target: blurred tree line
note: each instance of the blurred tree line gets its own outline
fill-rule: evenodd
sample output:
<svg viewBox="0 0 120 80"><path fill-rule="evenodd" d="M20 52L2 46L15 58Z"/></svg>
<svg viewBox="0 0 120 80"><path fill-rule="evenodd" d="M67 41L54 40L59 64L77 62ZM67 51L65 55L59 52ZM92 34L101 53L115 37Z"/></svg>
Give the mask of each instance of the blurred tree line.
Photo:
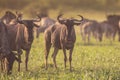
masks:
<svg viewBox="0 0 120 80"><path fill-rule="evenodd" d="M32 11L34 15L34 11L36 11L41 10L45 8L46 9L59 9L63 10L76 9L86 9L101 10L107 10L105 11L109 10L107 11L112 10L119 10L120 6L120 0L0 0L0 9L2 10L7 9L18 10L22 10L27 12L28 10L30 13L30 10L32 15Z"/></svg>

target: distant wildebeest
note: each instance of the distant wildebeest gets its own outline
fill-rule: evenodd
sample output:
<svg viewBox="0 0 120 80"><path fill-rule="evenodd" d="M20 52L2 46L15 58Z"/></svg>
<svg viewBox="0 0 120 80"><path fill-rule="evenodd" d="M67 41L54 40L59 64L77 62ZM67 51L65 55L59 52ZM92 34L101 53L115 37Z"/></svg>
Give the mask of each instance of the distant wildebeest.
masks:
<svg viewBox="0 0 120 80"><path fill-rule="evenodd" d="M76 40L76 36L75 32L74 25L78 25L82 23L80 22L84 19L83 18L84 17L80 16L82 19L81 20L73 19L60 19L62 15L60 15L57 17L58 23L56 23L50 27L46 29L44 33L45 39L45 66L46 70L48 66L47 67L48 61L47 63L48 57L49 52L52 44L54 48L54 51L52 55L54 64L54 67L57 68L56 61L56 56L58 52L59 49L63 49L64 57L64 64L66 68L67 55L66 57L66 49L70 51L69 54L70 70L72 69L71 64L72 58L72 54L74 46L74 44Z"/></svg>
<svg viewBox="0 0 120 80"><path fill-rule="evenodd" d="M36 29L36 38L38 38L40 33L43 33L45 30L46 29L51 25L53 25L56 21L52 19L49 17L47 16L49 15L38 15L39 18L41 18L40 25L39 24L40 27Z"/></svg>
<svg viewBox="0 0 120 80"><path fill-rule="evenodd" d="M21 16L17 16L16 23L11 25L7 25L8 35L10 37L8 37L10 44L10 49L13 51L17 51L19 60L21 61L21 59L22 49L26 51L25 58L26 56L25 61L25 68L27 72L28 69L28 59L32 43L34 38L33 33L33 27L35 26L36 27L40 27L37 25L33 23L39 20L21 20L21 18L18 18ZM18 64L18 71L20 71L20 61Z"/></svg>
<svg viewBox="0 0 120 80"><path fill-rule="evenodd" d="M116 33L118 33L118 37L119 39L118 40L120 41L120 30L119 25L120 15L108 15L107 18L108 23L114 26L115 31L113 37L114 40L115 38Z"/></svg>
<svg viewBox="0 0 120 80"><path fill-rule="evenodd" d="M88 40L88 44L90 42L90 38L92 33L94 37L100 41L102 41L102 31L100 25L97 21L94 20L84 19L82 23L83 24L78 25L80 26L80 30L83 41L86 42L86 37Z"/></svg>
<svg viewBox="0 0 120 80"><path fill-rule="evenodd" d="M100 27L101 25L102 32L105 36L111 40L114 40L114 34L116 31L113 25L109 24L109 22L107 21L102 21L104 22L100 22Z"/></svg>
<svg viewBox="0 0 120 80"><path fill-rule="evenodd" d="M14 61L16 60L19 61L17 57L15 55L10 49L8 37L7 27L4 23L2 18L0 21L0 55L1 67L1 71L3 71L8 74L11 74Z"/></svg>

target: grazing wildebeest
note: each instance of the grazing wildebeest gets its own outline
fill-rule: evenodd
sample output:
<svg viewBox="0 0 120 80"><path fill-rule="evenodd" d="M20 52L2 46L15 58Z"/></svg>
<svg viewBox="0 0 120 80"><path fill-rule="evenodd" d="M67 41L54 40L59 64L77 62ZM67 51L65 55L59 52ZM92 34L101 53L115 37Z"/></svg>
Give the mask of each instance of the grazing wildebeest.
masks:
<svg viewBox="0 0 120 80"><path fill-rule="evenodd" d="M86 36L88 40L89 43L90 41L90 37L92 33L93 35L96 39L99 39L99 41L102 41L102 31L100 25L97 21L93 20L85 20L85 23L84 20L81 26L80 24L80 29L82 38L85 43L86 41Z"/></svg>
<svg viewBox="0 0 120 80"><path fill-rule="evenodd" d="M10 54L7 55L1 58L1 70L8 74L11 74L12 72L13 65L15 60L18 62L19 62L21 61L17 58L19 57L16 57L16 54L14 52L10 51Z"/></svg>
<svg viewBox="0 0 120 80"><path fill-rule="evenodd" d="M2 19L0 21L0 55L1 67L1 71L3 71L8 74L11 74L12 70L13 64L15 60L19 61L17 57L15 55L10 49L8 38L8 35L7 28Z"/></svg>
<svg viewBox="0 0 120 80"><path fill-rule="evenodd" d="M120 15L108 15L107 18L108 23L114 26L115 31L113 37L114 41L115 40L115 36L118 31L118 37L119 39L118 40L120 41L120 30L119 25Z"/></svg>
<svg viewBox="0 0 120 80"><path fill-rule="evenodd" d="M40 33L43 33L45 30L46 29L51 25L53 25L56 21L52 19L46 15L38 15L39 18L41 18L40 25L39 24L40 27L36 29L36 38L38 38Z"/></svg>
<svg viewBox="0 0 120 80"><path fill-rule="evenodd" d="M113 41L114 40L113 36L114 38L114 34L116 31L113 25L109 24L108 21L104 21L100 23L100 27L101 25L102 32L105 36L111 40L112 40L113 37Z"/></svg>
<svg viewBox="0 0 120 80"><path fill-rule="evenodd" d="M36 27L40 27L37 25L33 23L39 20L19 20L22 19L18 17L20 16L17 16L17 20L15 21L18 22L12 25L7 25L8 35L9 37L8 38L10 43L10 47L11 51L17 51L18 55L18 57L20 61L18 64L18 71L20 71L20 65L21 59L22 49L26 51L26 53L25 58L26 56L25 61L25 68L27 72L28 68L27 66L28 62L28 59L32 43L34 38L33 33L33 27L35 26Z"/></svg>
<svg viewBox="0 0 120 80"><path fill-rule="evenodd" d="M72 66L71 68L72 54L73 50L75 41L76 41L76 36L75 32L74 25L79 25L83 19L83 18L84 17L80 16L82 18L81 20L71 19L60 19L62 15L59 15L57 18L57 19L59 23L56 23L50 27L46 29L44 33L45 39L45 67L47 70L47 65L48 55L52 44L54 48L54 51L52 55L54 64L54 67L57 68L56 61L56 56L58 52L59 49L63 49L64 57L64 64L66 68L67 55L66 57L66 49L70 51L69 54L70 69L71 71Z"/></svg>

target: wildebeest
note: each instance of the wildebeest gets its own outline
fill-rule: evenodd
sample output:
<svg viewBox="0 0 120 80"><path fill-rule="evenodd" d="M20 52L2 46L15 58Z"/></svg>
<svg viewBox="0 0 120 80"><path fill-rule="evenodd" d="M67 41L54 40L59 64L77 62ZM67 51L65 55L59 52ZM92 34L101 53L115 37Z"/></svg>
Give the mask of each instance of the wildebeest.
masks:
<svg viewBox="0 0 120 80"><path fill-rule="evenodd" d="M1 70L8 74L10 74L12 71L13 64L15 60L19 61L17 57L15 55L10 49L8 38L8 34L6 25L4 24L2 18L0 21L0 56L1 66Z"/></svg>
<svg viewBox="0 0 120 80"><path fill-rule="evenodd" d="M108 23L114 26L114 30L115 30L113 37L114 40L115 38L115 36L118 31L118 37L119 39L118 40L120 41L120 30L119 25L120 15L107 15L107 19Z"/></svg>
<svg viewBox="0 0 120 80"><path fill-rule="evenodd" d="M54 64L54 67L57 68L56 61L56 56L58 52L59 49L63 49L64 57L64 64L66 68L67 55L66 57L66 49L70 51L69 54L70 70L72 69L71 64L72 58L72 54L74 46L74 44L76 40L76 36L75 32L74 25L79 25L83 19L83 18L84 17L80 16L82 18L81 20L73 19L60 19L62 15L61 13L57 18L58 22L59 23L56 23L52 26L46 29L44 34L45 38L45 67L47 70L47 65L48 55L52 44L54 48L54 51L52 55Z"/></svg>
<svg viewBox="0 0 120 80"><path fill-rule="evenodd" d="M84 20L81 26L80 24L80 29L82 38L84 42L86 42L86 38L87 38L89 43L90 41L91 34L93 34L93 36L97 39L99 39L99 41L102 41L102 31L100 25L97 21L93 20L87 20L89 19L86 20L85 18L85 22Z"/></svg>
<svg viewBox="0 0 120 80"><path fill-rule="evenodd" d="M8 35L9 37L8 38L10 43L10 47L11 51L17 51L19 60L21 61L21 59L22 49L26 51L25 58L26 56L25 61L25 69L28 70L27 63L28 65L28 59L32 43L34 38L33 33L33 27L35 26L36 27L40 27L33 23L39 20L21 20L17 15L17 20L16 21L17 23L11 25L7 25ZM20 71L20 61L18 64L18 71Z"/></svg>
<svg viewBox="0 0 120 80"><path fill-rule="evenodd" d="M52 19L46 15L38 15L39 18L41 18L40 25L39 24L40 27L36 29L36 38L38 38L40 33L43 33L45 30L46 29L51 25L53 25L56 21Z"/></svg>
<svg viewBox="0 0 120 80"><path fill-rule="evenodd" d="M113 28L115 27L107 22L109 21L102 21L104 22L100 22L100 27L101 25L102 32L106 37L110 39L110 40L114 40L114 39L113 36L114 38L114 33L117 31ZM112 39L112 38L113 38L113 39Z"/></svg>

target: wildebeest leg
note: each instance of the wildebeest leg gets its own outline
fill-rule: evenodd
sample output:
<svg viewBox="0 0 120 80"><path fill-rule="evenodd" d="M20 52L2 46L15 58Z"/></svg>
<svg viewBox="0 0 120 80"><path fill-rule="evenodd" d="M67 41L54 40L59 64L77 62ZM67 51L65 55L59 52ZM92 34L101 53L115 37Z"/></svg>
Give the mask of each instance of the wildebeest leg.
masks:
<svg viewBox="0 0 120 80"><path fill-rule="evenodd" d="M18 70L20 73L20 62L18 62ZM18 57L20 61L21 59L21 55L18 54Z"/></svg>
<svg viewBox="0 0 120 80"><path fill-rule="evenodd" d="M49 44L45 43L45 69L47 69L48 65L47 67L48 61L48 57L51 46L51 45L52 44L48 43Z"/></svg>
<svg viewBox="0 0 120 80"><path fill-rule="evenodd" d="M53 56L54 67L57 68L56 61L56 56L58 52L58 48L55 47L54 49Z"/></svg>
<svg viewBox="0 0 120 80"><path fill-rule="evenodd" d="M83 37L84 45L86 42L86 34L84 34Z"/></svg>
<svg viewBox="0 0 120 80"><path fill-rule="evenodd" d="M22 50L18 50L18 60L19 58L18 67L18 71L20 71L20 67L21 59Z"/></svg>
<svg viewBox="0 0 120 80"><path fill-rule="evenodd" d="M67 59L66 52L65 48L63 48L64 58L64 65L66 69L66 63Z"/></svg>
<svg viewBox="0 0 120 80"><path fill-rule="evenodd" d="M73 48L71 49L70 50L69 54L70 52L69 57L70 68L70 71L72 71L72 62L71 64L72 60L72 56Z"/></svg>
<svg viewBox="0 0 120 80"><path fill-rule="evenodd" d="M28 70L28 62L30 50L29 48L27 51L26 49L25 60L25 68L27 72Z"/></svg>
<svg viewBox="0 0 120 80"><path fill-rule="evenodd" d="M84 33L81 32L81 36L83 41L84 41Z"/></svg>
<svg viewBox="0 0 120 80"><path fill-rule="evenodd" d="M116 30L113 34L113 42L115 40Z"/></svg>
<svg viewBox="0 0 120 80"><path fill-rule="evenodd" d="M88 43L90 43L90 32L87 37L88 37Z"/></svg>
<svg viewBox="0 0 120 80"><path fill-rule="evenodd" d="M5 58L2 59L2 64L3 72L5 72Z"/></svg>
<svg viewBox="0 0 120 80"><path fill-rule="evenodd" d="M39 29L36 29L36 38L39 38L39 33L40 35Z"/></svg>
<svg viewBox="0 0 120 80"><path fill-rule="evenodd" d="M8 64L9 64L7 58L4 58L4 63L3 61L4 65L4 72L8 74L8 69L9 71L8 67L9 69Z"/></svg>
<svg viewBox="0 0 120 80"><path fill-rule="evenodd" d="M3 71L3 60L1 58L1 71Z"/></svg>

